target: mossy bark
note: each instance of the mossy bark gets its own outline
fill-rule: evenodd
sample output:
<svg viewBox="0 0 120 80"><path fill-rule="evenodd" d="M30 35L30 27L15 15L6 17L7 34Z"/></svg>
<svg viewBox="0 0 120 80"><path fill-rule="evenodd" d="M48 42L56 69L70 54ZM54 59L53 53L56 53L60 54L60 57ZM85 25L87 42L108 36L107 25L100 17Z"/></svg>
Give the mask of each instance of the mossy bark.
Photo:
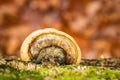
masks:
<svg viewBox="0 0 120 80"><path fill-rule="evenodd" d="M33 62L27 62L23 61L16 57L12 57L14 56L7 58L3 58L1 55L0 60L0 65L12 67L17 69L22 70L22 69L25 70L35 70L39 68L40 68L41 65L44 66L42 65L47 66L52 66L50 65L54 66L51 64L37 64ZM85 66L95 66L107 68L120 70L120 58L107 58L103 59L82 59L80 65ZM58 66L57 64L56 66Z"/></svg>
<svg viewBox="0 0 120 80"><path fill-rule="evenodd" d="M81 63L78 65L66 65L54 66L44 65L38 64L31 62L25 62L20 60L19 58L13 57L6 58L0 57L0 80L91 80L89 79L94 80L119 80L120 78L120 62L120 58L114 58L102 59L96 60L82 59Z"/></svg>

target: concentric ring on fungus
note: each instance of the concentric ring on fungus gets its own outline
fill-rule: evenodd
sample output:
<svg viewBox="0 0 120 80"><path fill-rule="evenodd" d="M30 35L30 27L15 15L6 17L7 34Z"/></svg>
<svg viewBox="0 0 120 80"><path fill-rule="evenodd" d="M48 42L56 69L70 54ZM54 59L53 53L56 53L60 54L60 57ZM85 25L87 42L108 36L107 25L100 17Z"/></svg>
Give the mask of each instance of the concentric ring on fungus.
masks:
<svg viewBox="0 0 120 80"><path fill-rule="evenodd" d="M67 34L61 31L59 31L55 29L49 28L45 28L47 29L39 30L38 30L30 34L24 41L21 47L20 56L23 61L31 61L31 60L35 62L36 63L45 63L43 62L51 63L55 64L57 62L59 64L79 64L81 59L81 53L79 48L77 44L73 38Z"/></svg>

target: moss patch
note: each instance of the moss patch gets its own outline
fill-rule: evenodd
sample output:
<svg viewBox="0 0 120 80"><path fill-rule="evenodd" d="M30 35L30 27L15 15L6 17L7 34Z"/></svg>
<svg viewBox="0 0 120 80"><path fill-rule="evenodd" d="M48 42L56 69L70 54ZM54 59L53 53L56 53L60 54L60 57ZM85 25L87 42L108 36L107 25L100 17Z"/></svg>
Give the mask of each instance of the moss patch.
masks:
<svg viewBox="0 0 120 80"><path fill-rule="evenodd" d="M0 80L88 80L92 79L90 80L106 79L112 80L114 79L118 79L116 80L120 79L120 71L118 70L112 70L108 68L88 66L76 65L72 65L56 66L47 66L49 67L42 66L37 70L28 70L30 71L23 70L19 70L12 68L1 65L0 68Z"/></svg>

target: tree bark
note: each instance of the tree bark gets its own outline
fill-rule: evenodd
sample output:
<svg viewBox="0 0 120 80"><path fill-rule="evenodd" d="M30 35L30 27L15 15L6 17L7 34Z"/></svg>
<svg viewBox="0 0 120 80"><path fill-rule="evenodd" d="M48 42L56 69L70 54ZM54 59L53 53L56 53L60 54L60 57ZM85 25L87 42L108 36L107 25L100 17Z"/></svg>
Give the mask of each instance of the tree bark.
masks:
<svg viewBox="0 0 120 80"><path fill-rule="evenodd" d="M20 60L21 59L13 56L12 56L8 58L3 58L5 57L0 56L0 67L2 65L3 66L7 66L15 68L21 70L35 70L39 68L40 68L41 64L36 64L32 62L27 62ZM95 66L107 68L120 70L120 58L106 58L102 59L82 59L80 64L83 66Z"/></svg>

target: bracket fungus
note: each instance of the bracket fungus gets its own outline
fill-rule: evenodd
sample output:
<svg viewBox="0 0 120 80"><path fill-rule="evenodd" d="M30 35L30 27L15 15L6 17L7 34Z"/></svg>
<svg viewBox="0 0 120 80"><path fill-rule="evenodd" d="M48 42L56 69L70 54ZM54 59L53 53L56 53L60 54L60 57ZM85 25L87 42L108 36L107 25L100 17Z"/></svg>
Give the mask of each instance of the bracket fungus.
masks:
<svg viewBox="0 0 120 80"><path fill-rule="evenodd" d="M79 46L77 44L73 38L69 35L61 31L55 30L57 29L49 28L45 28L47 29L38 30L30 34L24 41L21 47L20 54L20 58L24 61L32 61L39 64L39 63L42 64L56 64L54 65L58 64L60 65L63 64L79 64L81 59L81 54Z"/></svg>

